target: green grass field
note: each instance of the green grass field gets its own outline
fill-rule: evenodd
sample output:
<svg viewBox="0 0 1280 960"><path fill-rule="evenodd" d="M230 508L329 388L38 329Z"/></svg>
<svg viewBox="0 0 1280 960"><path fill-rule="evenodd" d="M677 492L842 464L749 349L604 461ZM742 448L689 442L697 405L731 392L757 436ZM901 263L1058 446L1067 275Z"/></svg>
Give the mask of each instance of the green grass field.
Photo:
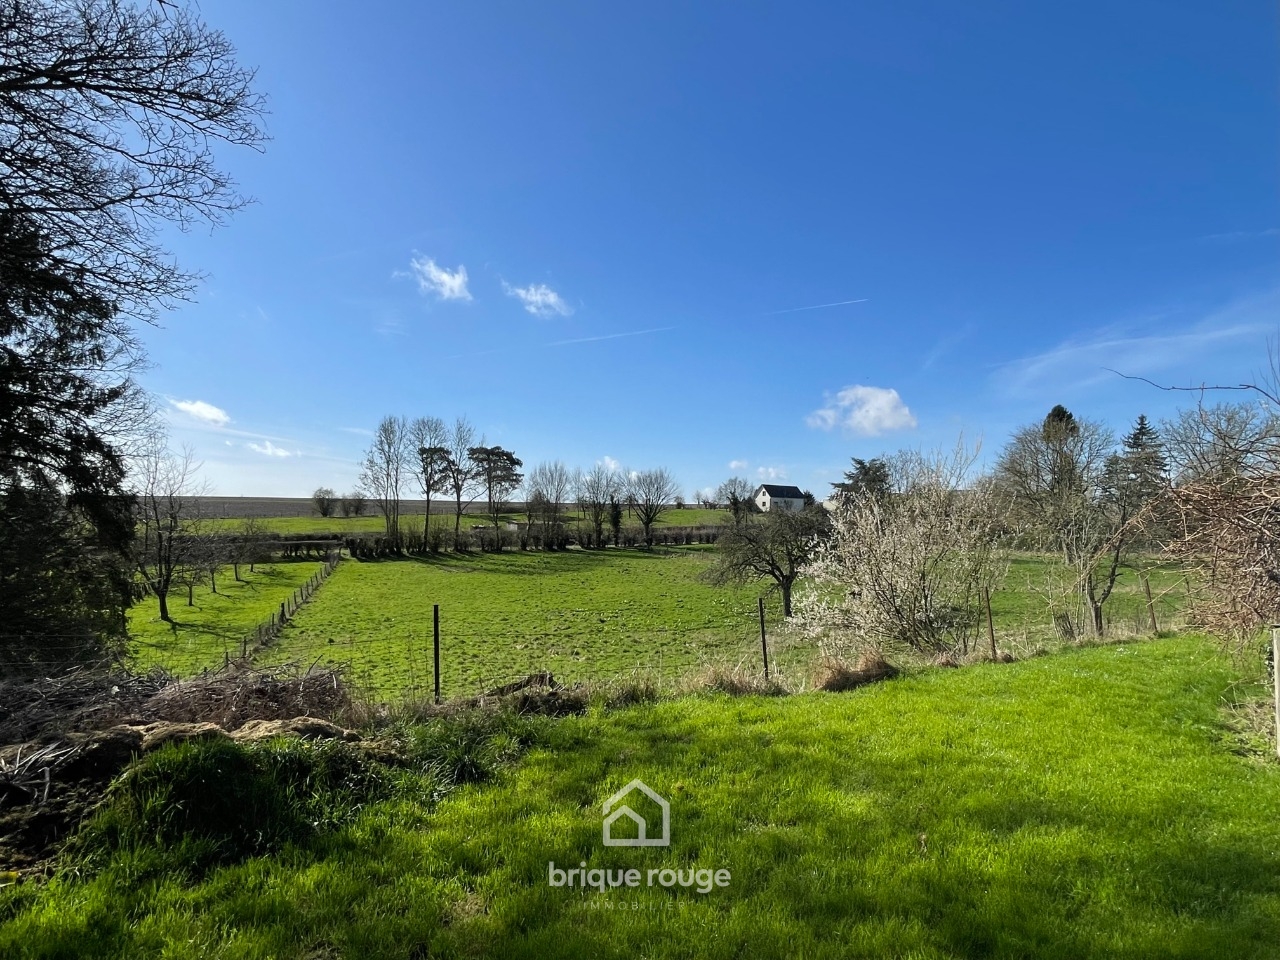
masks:
<svg viewBox="0 0 1280 960"><path fill-rule="evenodd" d="M539 745L490 785L463 787L437 801L409 778L399 792L311 842L216 869L202 879L138 871L137 853L118 853L99 875L0 889L0 955L15 957L199 956L225 958L582 957L1035 958L1272 958L1280 941L1280 766L1233 753L1219 710L1236 677L1228 660L1206 641L1183 637L1068 651L1013 664L926 671L849 694L759 698L693 697L545 723ZM603 847L601 804L635 777L670 801L670 847ZM640 887L595 891L548 884L550 865L639 871ZM709 891L662 885L662 869L729 871L729 884Z"/></svg>
<svg viewBox="0 0 1280 960"><path fill-rule="evenodd" d="M1031 640L1049 635L1053 631L1048 602L1051 582L1064 586L1069 580L1057 558L1041 555L1019 554L1012 557L1003 587L992 595L993 614L998 628L1015 648L1017 639L1024 633ZM1121 572L1114 591L1104 607L1104 618L1109 628L1140 633L1149 632L1149 623L1145 598L1137 571L1126 567ZM1187 597L1183 572L1173 564L1151 561L1147 565L1158 625L1162 630L1178 624Z"/></svg>
<svg viewBox="0 0 1280 960"><path fill-rule="evenodd" d="M368 562L344 561L310 603L301 610L271 648L266 660L349 661L353 678L382 696L431 690L433 604L441 607L442 685L445 696L470 695L544 668L564 680L599 680L638 670L671 680L705 663L731 663L760 656L756 599L766 586L722 590L697 579L712 561L708 549L695 547L670 550L618 550L473 554ZM769 598L770 618L777 623L777 599Z"/></svg>
<svg viewBox="0 0 1280 960"><path fill-rule="evenodd" d="M259 522L263 531L281 534L334 533L343 534L376 533L385 530L384 519L374 511L362 517L321 517L317 514L293 517L277 517L263 518ZM729 511L698 508L686 508L681 510L669 509L658 519L657 527L709 526L720 525L729 522ZM464 513L461 527L466 530L491 524L491 520L477 513ZM217 529L234 533L242 528L244 521L237 519L217 519L209 522ZM432 513L432 527L439 525L452 531L454 522L453 514ZM404 516L401 521L409 528L420 530L424 519L422 514ZM504 521L523 522L528 519L524 513L510 512L503 515ZM576 523L579 515L574 511L569 511L567 520L571 525ZM635 519L624 517L624 523L635 523Z"/></svg>
<svg viewBox="0 0 1280 960"><path fill-rule="evenodd" d="M222 665L225 655L239 656L242 642L260 622L267 620L292 593L324 566L316 561L260 563L251 574L247 565L240 567L241 582L234 581L231 568L226 568L219 576L217 594L205 582L193 591L194 606L188 606L186 589L171 591L168 600L173 624L159 620L158 600L147 597L132 606L128 612L134 664L139 670L159 666L179 675L186 675Z"/></svg>
<svg viewBox="0 0 1280 960"><path fill-rule="evenodd" d="M737 588L713 588L700 579L714 560L714 548L693 546L675 549L449 554L426 558L344 563L259 660L264 663L300 660L348 664L352 680L375 696L392 699L431 691L432 605L441 604L443 691L446 697L470 695L536 671L549 670L562 680L601 681L638 671L667 683L709 664L758 670L760 657L756 597L765 595L773 667L794 685L804 685L815 651L792 642L781 626L778 597L764 581ZM195 607L187 607L185 590L171 595L174 626L159 622L155 600L147 597L129 612L139 666L160 665L182 675L217 665L297 587L321 567L316 561L264 565L238 583L224 570L217 596L205 584L195 589ZM1023 655L1055 642L1043 586L1056 567L1049 557L1015 557L1005 587L992 595L998 644ZM1126 571L1107 607L1111 628L1147 633L1145 602L1135 573ZM1150 575L1161 627L1174 626L1185 593L1178 570L1157 566Z"/></svg>

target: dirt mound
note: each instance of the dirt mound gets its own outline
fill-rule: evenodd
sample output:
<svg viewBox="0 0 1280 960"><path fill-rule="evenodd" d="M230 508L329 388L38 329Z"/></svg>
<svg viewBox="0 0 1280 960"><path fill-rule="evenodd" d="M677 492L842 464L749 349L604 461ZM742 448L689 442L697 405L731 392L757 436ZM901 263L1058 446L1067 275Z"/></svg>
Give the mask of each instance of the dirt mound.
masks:
<svg viewBox="0 0 1280 960"><path fill-rule="evenodd" d="M262 670L234 662L219 670L181 681L159 670L140 675L124 671L75 671L58 677L19 681L0 681L0 745L55 738L68 733L101 730L118 724L143 725L161 721L214 724L231 731L252 720L287 720L301 715L333 720L349 709L352 700L338 672L330 669L299 669L297 664Z"/></svg>
<svg viewBox="0 0 1280 960"><path fill-rule="evenodd" d="M328 721L312 717L298 717L285 720L271 720L261 719L249 721L232 733L232 739L242 742L256 742L277 737L295 737L308 740L339 740L347 742L356 742L362 739L359 734L341 727Z"/></svg>
<svg viewBox="0 0 1280 960"><path fill-rule="evenodd" d="M250 743L278 737L359 742L359 735L320 718L303 716L280 720L252 720L232 733L210 722L159 721L141 725L122 724L98 731L69 733L52 743L31 742L0 748L0 869L30 872L51 858L57 844L102 802L107 785L133 760L169 744L195 740L222 739ZM387 760L385 746L374 742L366 753L379 760Z"/></svg>

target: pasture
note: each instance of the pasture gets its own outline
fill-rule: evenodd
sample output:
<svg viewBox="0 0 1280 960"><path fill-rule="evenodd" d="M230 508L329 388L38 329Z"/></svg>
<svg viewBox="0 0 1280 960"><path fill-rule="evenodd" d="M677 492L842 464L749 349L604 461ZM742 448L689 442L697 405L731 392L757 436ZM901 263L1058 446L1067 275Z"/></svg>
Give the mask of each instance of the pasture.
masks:
<svg viewBox="0 0 1280 960"><path fill-rule="evenodd" d="M261 531L278 534L333 534L354 535L364 533L379 533L385 530L385 521L371 503L362 517L331 516L326 518L304 508L299 508L297 515L260 517L258 521ZM682 509L669 509L656 521L655 528L710 526L721 525L729 521L728 511L689 507ZM435 501L431 518L432 529L439 527L452 531L454 523L452 503L443 507ZM492 525L491 519L481 514L479 505L473 503L463 515L461 524L463 531ZM230 533L238 532L243 526L243 517L236 516L216 517L208 521L214 529ZM419 503L414 511L402 514L401 523L404 530L421 531L426 518ZM525 522L529 517L514 507L502 514L502 522ZM566 523L572 528L582 517L575 509L566 509ZM635 519L624 514L624 524L636 525Z"/></svg>
<svg viewBox="0 0 1280 960"><path fill-rule="evenodd" d="M706 585L699 578L713 560L709 549L693 547L654 551L630 550L481 553L365 562L344 561L310 603L303 607L261 659L266 662L289 660L349 663L351 678L380 697L429 693L432 682L433 605L441 606L442 685L445 696L471 695L538 670L550 670L560 681L601 680L636 671L670 681L706 663L733 664L745 659L759 666L759 625L756 599L766 585L727 590ZM777 601L769 598L769 621L776 629Z"/></svg>
<svg viewBox="0 0 1280 960"><path fill-rule="evenodd" d="M815 650L792 640L781 619L779 600L768 580L729 589L710 586L701 578L714 561L714 547L693 546L648 550L470 553L371 561L345 560L257 661L266 664L294 661L347 664L351 680L378 700L422 696L432 691L433 605L441 606L442 692L446 698L473 695L534 672L549 670L562 682L609 680L635 672L667 685L707 665L760 671L758 597L765 596L772 669L793 687L804 687L814 664ZM321 567L316 561L265 565L238 584L224 571L217 596L204 583L195 590L196 606L187 607L185 589L170 596L176 627L159 622L154 598L144 599L129 612L139 666L161 665L181 675L216 666L297 587ZM1023 656L1058 643L1047 608L1051 584L1061 582L1062 571L1051 557L1015 556L1004 587L991 597L999 647ZM1148 633L1145 599L1134 571L1126 571L1106 609L1111 630L1123 633ZM1186 592L1179 571L1155 564L1150 575L1161 629L1176 625Z"/></svg>
<svg viewBox="0 0 1280 960"><path fill-rule="evenodd" d="M207 579L194 588L190 607L186 588L171 590L168 598L173 624L160 621L157 598L148 596L134 604L128 612L134 669L144 670L156 665L178 675L186 675L222 665L226 656L239 656L242 642L260 622L268 619L293 592L324 567L322 563L314 561L278 561L257 565L253 573L246 564L240 567L241 582L233 579L231 568L226 568L218 575L218 593L213 593Z"/></svg>
<svg viewBox="0 0 1280 960"><path fill-rule="evenodd" d="M89 871L67 872L44 887L27 884L0 890L0 954L16 958L188 955L227 957L732 957L1091 958L1271 958L1280 937L1280 767L1240 754L1222 726L1218 709L1238 679L1228 659L1202 638L1180 637L1073 650L1021 662L927 671L847 694L808 694L779 698L698 696L538 723L521 734L533 749L491 782L441 791L429 773L405 772L393 794L277 853L249 856L194 876L145 834ZM670 846L641 849L601 845L602 803L635 777L670 801ZM705 893L676 884L600 890L550 885L550 865L613 870L728 870L729 883Z"/></svg>

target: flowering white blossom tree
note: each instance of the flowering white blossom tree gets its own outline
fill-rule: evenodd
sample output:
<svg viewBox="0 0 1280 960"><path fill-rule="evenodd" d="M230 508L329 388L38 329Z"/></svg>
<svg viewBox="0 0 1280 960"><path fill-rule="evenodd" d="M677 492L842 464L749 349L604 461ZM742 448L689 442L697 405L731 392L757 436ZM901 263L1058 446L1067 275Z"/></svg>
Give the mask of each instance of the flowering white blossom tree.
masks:
<svg viewBox="0 0 1280 960"><path fill-rule="evenodd" d="M887 460L891 486L888 496L855 495L842 497L832 521L832 530L802 574L803 589L796 594L795 615L801 633L818 643L825 655L841 657L852 649L906 647L921 653L968 652L974 646L982 625L984 591L997 585L1008 568L999 546L1000 518L997 499L988 478L971 474L979 449L966 447L962 439L951 452L903 451Z"/></svg>

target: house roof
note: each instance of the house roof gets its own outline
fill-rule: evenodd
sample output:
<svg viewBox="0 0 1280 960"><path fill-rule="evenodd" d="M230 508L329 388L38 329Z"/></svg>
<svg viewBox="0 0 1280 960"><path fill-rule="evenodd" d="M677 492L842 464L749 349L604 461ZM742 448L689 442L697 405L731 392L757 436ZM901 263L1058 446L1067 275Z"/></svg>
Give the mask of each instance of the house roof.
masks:
<svg viewBox="0 0 1280 960"><path fill-rule="evenodd" d="M755 494L757 497L762 490L768 493L771 498L794 499L804 499L804 493L797 486L786 485L762 484L757 490Z"/></svg>

